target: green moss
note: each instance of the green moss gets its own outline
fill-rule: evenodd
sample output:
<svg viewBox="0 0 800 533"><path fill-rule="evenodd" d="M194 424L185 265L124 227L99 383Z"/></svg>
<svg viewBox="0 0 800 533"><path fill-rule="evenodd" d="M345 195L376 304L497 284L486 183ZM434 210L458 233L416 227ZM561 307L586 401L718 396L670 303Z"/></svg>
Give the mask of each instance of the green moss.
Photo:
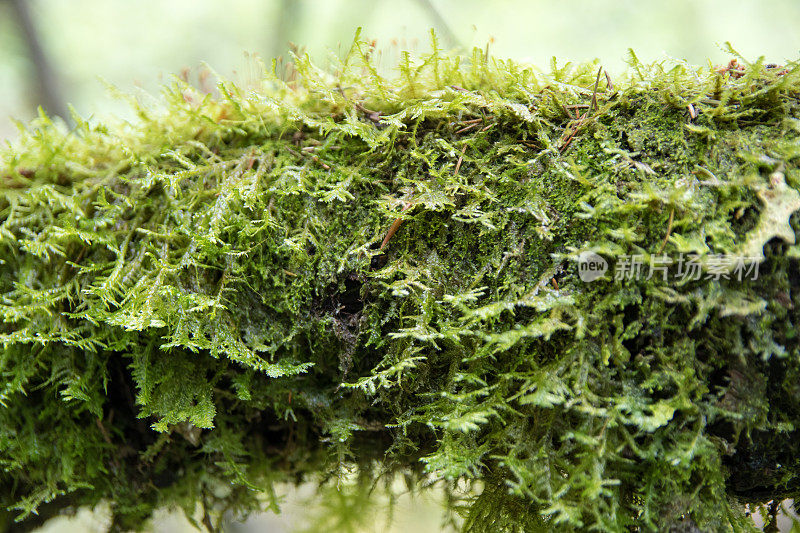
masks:
<svg viewBox="0 0 800 533"><path fill-rule="evenodd" d="M41 116L18 144L2 153L2 223L0 227L0 376L0 501L25 528L56 509L110 501L116 529L139 528L156 507L180 505L191 515L199 501L211 517L277 507L275 484L311 479L327 485L358 471L355 494L367 497L364 488L403 473L412 486L441 481L467 532L698 527L703 530L751 530L743 504L800 496L800 417L797 248L800 123L800 67L747 63L743 74L639 62L631 53L631 75L608 84L596 64L556 66L548 73L474 53L469 59L443 55L403 56L396 77L381 77L365 43L357 40L347 58L324 71L298 57L288 83L269 75L248 90L222 82L215 97L177 82L165 90L162 110L135 104L141 121L122 128L80 124L70 133ZM598 252L616 266L623 255L698 254L702 279L683 282L653 278L580 280L576 260L585 251ZM763 250L757 280L714 279L715 256ZM346 515L363 504L335 491Z"/></svg>

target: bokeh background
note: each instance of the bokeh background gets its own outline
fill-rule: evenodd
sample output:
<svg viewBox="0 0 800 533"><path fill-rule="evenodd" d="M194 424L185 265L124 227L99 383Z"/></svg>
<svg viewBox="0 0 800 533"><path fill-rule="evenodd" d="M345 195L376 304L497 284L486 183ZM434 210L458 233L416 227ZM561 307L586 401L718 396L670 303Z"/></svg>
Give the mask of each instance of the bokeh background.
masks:
<svg viewBox="0 0 800 533"><path fill-rule="evenodd" d="M494 55L547 66L552 56L573 61L599 59L610 72L622 70L628 46L644 61L677 58L695 64L728 61L719 46L728 40L746 57L766 56L770 63L798 57L800 47L800 0L571 0L567 1L525 0L123 0L0 0L0 139L14 138L17 129L12 119L30 120L40 104L50 113L64 115L70 103L82 117L105 118L112 114L126 118L126 103L108 96L107 83L126 91L142 89L153 94L170 77L190 68L195 75L204 61L223 77L241 80L256 75L253 56L267 59L287 54L289 40L305 48L322 61L329 51L347 50L357 27L363 27L363 36L376 39L379 48L426 49L430 27L436 28L445 47L469 48L488 44Z"/></svg>
<svg viewBox="0 0 800 533"><path fill-rule="evenodd" d="M287 57L290 41L323 64L327 55L346 52L359 26L365 38L376 39L387 63L403 49L426 51L431 27L437 31L443 47L466 50L489 45L492 55L536 64L546 69L553 55L561 62L599 59L610 73L623 71L629 46L643 61L680 60L695 64L724 64L730 59L721 45L728 41L747 58L763 57L774 63L800 59L800 0L406 0L0 0L0 141L12 142L19 132L15 121L23 124L35 116L39 105L52 115L68 117L70 104L80 116L102 122L112 117L133 120L124 100L110 95L109 84L126 93L156 93L171 76L186 76L198 82L207 68L228 79L245 83L259 75L258 58L268 63L274 57ZM298 525L311 528L310 487L287 488L288 499L281 517L263 516L229 526L230 531L290 531ZM441 528L435 493L426 498L401 498L394 515L398 520L392 531L435 532ZM101 509L82 511L75 519L58 519L44 528L50 532L104 531L108 515ZM191 531L181 515L166 511L151 526L156 532ZM364 516L363 532L389 531L380 505Z"/></svg>

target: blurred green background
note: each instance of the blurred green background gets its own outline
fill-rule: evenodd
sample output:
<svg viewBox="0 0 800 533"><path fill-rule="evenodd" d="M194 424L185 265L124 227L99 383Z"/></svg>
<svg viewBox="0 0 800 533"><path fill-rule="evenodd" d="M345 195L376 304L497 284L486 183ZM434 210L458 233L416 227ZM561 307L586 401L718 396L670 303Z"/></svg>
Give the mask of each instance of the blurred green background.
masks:
<svg viewBox="0 0 800 533"><path fill-rule="evenodd" d="M126 116L125 104L109 96L102 79L126 91L139 87L153 93L172 75L208 63L219 75L245 82L257 73L252 54L266 59L286 54L288 40L305 47L322 60L328 51L346 50L358 26L386 52L400 48L426 49L429 27L436 27L446 47L483 47L491 40L491 51L497 56L548 66L551 56L577 61L599 58L610 72L622 70L627 47L632 47L644 61L673 57L697 64L727 61L719 45L728 40L747 57L765 55L770 63L798 57L800 46L800 3L796 0L749 1L735 0L603 0L541 1L499 0L493 2L469 0L203 0L0 0L0 139L14 137L16 130L11 118L28 121L42 104L52 113L62 114L70 102L83 117ZM387 63L394 54L386 53Z"/></svg>
<svg viewBox="0 0 800 533"><path fill-rule="evenodd" d="M800 59L800 0L745 1L741 0L579 0L563 1L525 0L225 0L0 0L0 140L13 140L18 132L13 120L29 121L41 104L51 114L65 115L68 103L82 116L103 120L113 115L126 119L130 118L125 102L109 95L105 81L127 92L142 90L153 93L172 76L187 72L196 81L204 63L223 76L246 84L259 74L257 60L287 55L289 41L305 48L322 63L329 52L338 54L347 49L358 27L363 27L363 37L376 40L387 66L401 49L427 50L429 28L435 28L446 48L490 47L492 55L533 63L546 69L554 55L561 61L582 61L598 58L611 73L624 70L628 46L644 61L671 59L697 64L723 64L730 59L720 46L727 40L748 59L762 56L775 63ZM391 530L386 527L384 505L364 517L363 531L440 531L440 522L435 493L426 499L402 498L394 514L398 521ZM313 512L305 503L311 492L308 486L299 489L287 488L288 498L282 517L264 516L230 527L231 531L288 531L299 525L314 528L308 521ZM106 515L102 509L83 512L71 520L56 520L46 527L47 532L105 531ZM177 514L165 514L152 523L154 531L186 531L189 525Z"/></svg>

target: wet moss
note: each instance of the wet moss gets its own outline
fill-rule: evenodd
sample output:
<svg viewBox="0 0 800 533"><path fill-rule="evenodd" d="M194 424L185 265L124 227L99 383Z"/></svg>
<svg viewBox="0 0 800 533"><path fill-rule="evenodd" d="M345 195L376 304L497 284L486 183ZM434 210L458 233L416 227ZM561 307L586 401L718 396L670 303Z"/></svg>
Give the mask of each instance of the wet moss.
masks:
<svg viewBox="0 0 800 533"><path fill-rule="evenodd" d="M731 71L632 61L630 75L611 81L597 64L556 66L546 75L529 66L484 57L454 58L436 50L417 58L405 55L394 77L379 74L366 43L357 40L346 59L324 71L298 56L288 82L269 74L247 90L224 81L208 96L180 82L164 90L162 110L135 104L141 121L123 128L80 123L71 132L43 117L31 124L19 144L3 151L0 239L0 376L0 500L23 528L35 523L33 512L110 501L116 529L138 528L157 507L179 505L192 515L198 501L206 511L205 526L227 511L245 513L276 505L275 486L309 479L328 484L353 477L360 488L404 474L413 487L440 481L465 531L684 529L738 530L751 528L742 504L798 496L798 349L797 210L800 68L794 63L774 69L760 60ZM694 259L698 280L647 272L654 257ZM611 266L605 276L588 284L579 277L579 258L588 251L601 255ZM719 258L746 253L758 279L737 280L733 266L719 267ZM646 263L641 275L617 280L624 258L637 255Z"/></svg>

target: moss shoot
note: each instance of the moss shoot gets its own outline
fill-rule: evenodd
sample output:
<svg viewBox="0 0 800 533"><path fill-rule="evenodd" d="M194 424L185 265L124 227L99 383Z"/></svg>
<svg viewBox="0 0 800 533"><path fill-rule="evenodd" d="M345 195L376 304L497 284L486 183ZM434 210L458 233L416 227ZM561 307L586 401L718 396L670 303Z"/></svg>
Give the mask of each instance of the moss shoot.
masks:
<svg viewBox="0 0 800 533"><path fill-rule="evenodd" d="M140 529L156 508L180 506L191 516L202 505L201 525L214 530L221 516L277 508L282 485L313 480L329 498L331 513L354 509L344 493L368 497L371 487L404 477L411 488L435 485L447 494L447 519L465 531L746 531L755 528L745 509L800 495L800 246L795 244L800 218L800 63L773 65L739 59L720 69L640 62L631 51L628 75L612 79L598 64L553 64L548 73L476 51L469 58L442 54L434 41L430 54L403 55L391 76L379 69L372 46L357 39L350 53L323 70L298 56L286 76L270 74L248 89L222 81L210 95L179 81L165 89L160 108L134 102L139 121L115 128L82 121L70 132L43 116L27 127L20 142L0 152L0 509L0 530L27 530L60 510L108 502L115 530ZM584 282L581 269L587 256L602 259L609 269L598 279Z"/></svg>

